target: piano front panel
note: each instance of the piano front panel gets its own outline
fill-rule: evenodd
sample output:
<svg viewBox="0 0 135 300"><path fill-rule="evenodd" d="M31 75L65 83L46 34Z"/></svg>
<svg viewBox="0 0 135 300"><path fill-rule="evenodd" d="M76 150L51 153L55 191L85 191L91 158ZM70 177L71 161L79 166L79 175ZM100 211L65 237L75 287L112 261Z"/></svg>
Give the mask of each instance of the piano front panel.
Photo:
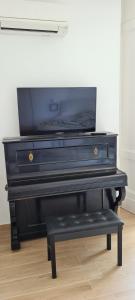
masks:
<svg viewBox="0 0 135 300"><path fill-rule="evenodd" d="M42 141L9 143L5 144L6 163L7 171L7 175L8 179L16 178L18 179L20 175L24 179L27 173L31 177L39 173L41 177L43 174L48 174L48 171L53 172L58 170L62 174L65 170L69 170L76 169L76 172L81 172L82 168L87 167L92 172L103 171L103 173L107 169L112 170L116 170L116 136L101 136L98 138L96 137L72 139L62 139L47 141Z"/></svg>

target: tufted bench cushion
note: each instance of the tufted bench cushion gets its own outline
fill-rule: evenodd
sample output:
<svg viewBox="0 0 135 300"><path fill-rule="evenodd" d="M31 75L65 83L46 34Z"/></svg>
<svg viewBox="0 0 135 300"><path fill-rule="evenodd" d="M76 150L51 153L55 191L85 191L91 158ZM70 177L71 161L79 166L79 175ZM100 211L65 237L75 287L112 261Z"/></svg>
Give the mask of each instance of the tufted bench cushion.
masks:
<svg viewBox="0 0 135 300"><path fill-rule="evenodd" d="M70 239L86 237L96 235L107 234L107 249L110 250L111 248L111 233L117 232L118 236L118 266L122 265L122 233L123 223L116 214L115 212L110 209L101 209L100 211L94 212L78 214L73 214L64 216L54 217L47 217L47 230L48 252L48 260L51 260L52 266L52 278L56 278L56 269L55 246L55 241L67 240Z"/></svg>
<svg viewBox="0 0 135 300"><path fill-rule="evenodd" d="M108 226L120 224L121 221L118 217L112 210L108 209L103 209L96 212L77 214L73 214L65 216L55 217L51 217L47 218L47 231L50 236L50 234L54 234L67 233L76 231L86 230L91 228L95 229L100 227L108 227Z"/></svg>

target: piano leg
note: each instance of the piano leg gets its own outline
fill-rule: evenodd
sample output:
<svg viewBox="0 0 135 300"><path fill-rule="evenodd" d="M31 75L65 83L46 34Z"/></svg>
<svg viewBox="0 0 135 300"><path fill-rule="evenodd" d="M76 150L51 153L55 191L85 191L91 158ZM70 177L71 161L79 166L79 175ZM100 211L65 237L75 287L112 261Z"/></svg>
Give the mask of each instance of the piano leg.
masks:
<svg viewBox="0 0 135 300"><path fill-rule="evenodd" d="M16 213L15 201L9 201L10 214L11 226L11 248L12 250L16 250L20 249L20 246L19 235L17 226Z"/></svg>
<svg viewBox="0 0 135 300"><path fill-rule="evenodd" d="M109 203L109 207L117 213L118 207L120 204L121 206L122 201L125 199L126 193L125 187L117 187L113 189L106 189L106 193ZM117 194L118 191L118 196Z"/></svg>
<svg viewBox="0 0 135 300"><path fill-rule="evenodd" d="M117 187L116 186L115 191L118 192L118 195L116 195L116 205L117 207L121 205L122 201L125 199L126 195L126 191L125 187Z"/></svg>

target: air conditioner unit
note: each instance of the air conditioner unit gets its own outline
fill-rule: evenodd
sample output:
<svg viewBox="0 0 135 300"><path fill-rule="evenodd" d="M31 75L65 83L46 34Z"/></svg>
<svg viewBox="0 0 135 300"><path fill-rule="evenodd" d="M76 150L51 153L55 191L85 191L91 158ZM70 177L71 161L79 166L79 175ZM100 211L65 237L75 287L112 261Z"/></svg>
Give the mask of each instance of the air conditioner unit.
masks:
<svg viewBox="0 0 135 300"><path fill-rule="evenodd" d="M15 33L21 33L47 35L64 36L66 33L68 29L68 25L66 21L43 20L37 19L16 18L9 17L11 18L4 17L0 17L0 33L10 33L8 32Z"/></svg>

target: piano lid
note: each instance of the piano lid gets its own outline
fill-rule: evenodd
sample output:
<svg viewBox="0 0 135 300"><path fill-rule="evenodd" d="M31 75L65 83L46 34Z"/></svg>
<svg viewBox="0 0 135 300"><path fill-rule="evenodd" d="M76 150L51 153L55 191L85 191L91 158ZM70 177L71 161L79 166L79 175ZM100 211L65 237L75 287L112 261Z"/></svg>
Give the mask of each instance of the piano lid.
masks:
<svg viewBox="0 0 135 300"><path fill-rule="evenodd" d="M27 136L9 137L5 137L2 142L5 144L6 143L26 142L31 142L37 141L57 139L76 138L81 137L85 138L89 137L106 136L117 136L117 134L116 133L106 132L67 132L67 133L62 132L58 132L54 134L39 135L33 136Z"/></svg>

